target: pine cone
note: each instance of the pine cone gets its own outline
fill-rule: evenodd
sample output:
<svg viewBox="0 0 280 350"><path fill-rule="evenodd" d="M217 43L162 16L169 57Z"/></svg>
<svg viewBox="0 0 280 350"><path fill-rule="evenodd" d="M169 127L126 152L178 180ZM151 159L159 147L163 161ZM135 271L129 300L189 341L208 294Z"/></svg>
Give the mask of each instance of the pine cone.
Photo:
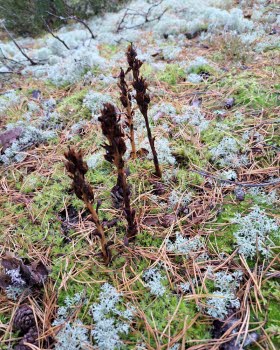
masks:
<svg viewBox="0 0 280 350"><path fill-rule="evenodd" d="M14 350L30 350L30 347L26 345L23 344L28 343L29 343L36 346L40 345L38 343L37 337L38 339L38 332L36 327L31 327L28 332L24 335L20 342L16 346Z"/></svg>
<svg viewBox="0 0 280 350"><path fill-rule="evenodd" d="M28 332L31 327L35 326L35 319L32 308L25 304L19 307L16 311L13 323L13 326L14 330L18 330L23 333L24 333Z"/></svg>

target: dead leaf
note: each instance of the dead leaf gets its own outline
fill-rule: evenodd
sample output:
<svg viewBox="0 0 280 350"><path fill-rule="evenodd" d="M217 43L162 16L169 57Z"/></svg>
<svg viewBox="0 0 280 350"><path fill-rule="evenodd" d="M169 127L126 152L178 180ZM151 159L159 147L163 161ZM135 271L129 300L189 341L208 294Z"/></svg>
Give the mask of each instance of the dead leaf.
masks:
<svg viewBox="0 0 280 350"><path fill-rule="evenodd" d="M164 215L164 216L160 218L160 223L161 223L163 227L168 228L173 225L176 221L176 215L172 214L168 214Z"/></svg>
<svg viewBox="0 0 280 350"><path fill-rule="evenodd" d="M0 143L2 147L2 151L4 151L17 139L21 136L23 131L22 128L18 127L16 127L1 134L0 135Z"/></svg>
<svg viewBox="0 0 280 350"><path fill-rule="evenodd" d="M11 278L8 276L4 274L1 274L0 277L0 288L5 289L11 285Z"/></svg>
<svg viewBox="0 0 280 350"><path fill-rule="evenodd" d="M7 253L5 257L1 261L2 266L6 271L17 270L19 271L20 278L25 282L27 286L31 287L35 285L42 285L46 280L48 276L49 272L47 268L42 261L34 262L30 264L25 264L22 260L15 257L11 254ZM8 286L13 284L8 274L4 273L0 279L0 286L6 286L1 288L6 288L8 283Z"/></svg>
<svg viewBox="0 0 280 350"><path fill-rule="evenodd" d="M39 90L33 90L32 93L32 97L35 99L39 99L41 95L41 91Z"/></svg>
<svg viewBox="0 0 280 350"><path fill-rule="evenodd" d="M159 221L158 217L147 217L143 220L143 224L146 226L151 227L157 226L159 225Z"/></svg>
<svg viewBox="0 0 280 350"><path fill-rule="evenodd" d="M44 265L42 261L40 261L31 264L31 279L34 284L39 284L37 285L43 284L46 280L48 276L49 272L45 265Z"/></svg>
<svg viewBox="0 0 280 350"><path fill-rule="evenodd" d="M147 156L149 153L149 151L147 149L143 148L139 149L136 153L136 156L139 158L143 158Z"/></svg>
<svg viewBox="0 0 280 350"><path fill-rule="evenodd" d="M2 257L1 264L5 270L14 270L19 268L20 267L20 263L19 260L14 257L9 253L7 253L3 259Z"/></svg>
<svg viewBox="0 0 280 350"><path fill-rule="evenodd" d="M159 195L163 195L166 191L166 188L164 184L158 181L150 181L153 182L153 194Z"/></svg>

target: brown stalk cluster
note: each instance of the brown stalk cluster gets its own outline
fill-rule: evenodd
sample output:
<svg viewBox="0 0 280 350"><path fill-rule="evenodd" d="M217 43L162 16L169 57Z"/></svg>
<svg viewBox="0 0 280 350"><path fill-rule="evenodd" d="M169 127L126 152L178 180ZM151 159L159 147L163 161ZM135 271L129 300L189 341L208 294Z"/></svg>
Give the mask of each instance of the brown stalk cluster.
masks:
<svg viewBox="0 0 280 350"><path fill-rule="evenodd" d="M124 132L120 124L120 116L112 104L105 103L101 115L98 119L101 123L102 133L107 138L107 142L102 146L106 150L105 159L116 167L118 174L116 183L111 192L114 202L115 207L123 206L125 217L127 221L125 244L135 239L138 230L135 217L136 211L131 208L130 197L130 188L128 184L125 169L124 155L126 151L125 136ZM138 107L145 120L147 134L152 152L155 169L155 175L161 179L162 175L158 160L153 137L151 131L148 118L148 113L150 98L147 90L148 86L147 82L140 74L140 69L143 63L137 58L137 54L132 44L128 47L126 55L128 64L126 72L121 68L118 86L120 90L120 100L126 111L126 119L125 123L129 130L129 137L132 149L131 158L135 158L146 150L136 151L133 119L134 113L131 90L134 89L135 93L135 99ZM94 210L94 194L92 188L85 180L85 175L88 170L87 164L83 161L81 152L71 148L64 154L67 160L66 167L73 182L72 186L77 197L83 201L91 213L94 222L96 226L96 233L100 239L103 259L106 264L110 263L111 256L104 232L104 228L98 217L98 204ZM126 74L132 71L133 80L130 88L126 81Z"/></svg>
<svg viewBox="0 0 280 350"><path fill-rule="evenodd" d="M123 198L125 216L128 224L125 241L127 243L135 238L137 231L137 225L135 219L135 210L131 208L130 201L130 190L126 178L124 166L125 165L123 157L126 151L126 147L124 139L124 133L119 123L120 119L117 115L115 107L111 104L107 102L101 112L101 116L97 119L100 121L103 134L109 142L103 145L106 151L105 159L116 166L118 173L117 183L112 190L113 194L117 194Z"/></svg>
<svg viewBox="0 0 280 350"><path fill-rule="evenodd" d="M150 97L147 90L148 84L144 78L144 77L140 75L140 69L143 63L141 60L137 59L137 54L132 44L128 47L126 55L129 68L128 66L127 72L132 71L133 78L132 85L135 91L135 98L140 111L144 118L147 131L147 134L152 152L155 169L155 175L160 178L162 177L162 173L159 164L157 154L154 143L155 138L152 136L151 129L149 123L148 116L148 112L150 100Z"/></svg>
<svg viewBox="0 0 280 350"><path fill-rule="evenodd" d="M99 206L97 202L96 209L94 207L94 195L93 190L89 183L85 179L85 175L88 170L87 164L83 161L82 152L80 151L76 151L72 148L68 148L70 149L64 154L67 161L65 164L67 170L72 181L72 187L77 197L83 201L90 212L93 220L96 226L96 234L100 240L102 256L105 264L109 264L111 257L110 251L108 245L105 235L104 228L99 219L98 214L98 210Z"/></svg>

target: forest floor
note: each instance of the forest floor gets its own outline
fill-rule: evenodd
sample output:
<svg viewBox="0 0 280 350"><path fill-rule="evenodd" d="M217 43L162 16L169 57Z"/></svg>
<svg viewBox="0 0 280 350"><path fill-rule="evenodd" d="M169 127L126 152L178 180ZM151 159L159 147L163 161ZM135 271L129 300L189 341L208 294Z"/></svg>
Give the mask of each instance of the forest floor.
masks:
<svg viewBox="0 0 280 350"><path fill-rule="evenodd" d="M14 91L19 98L6 109L1 106L0 135L2 154L0 162L0 254L3 267L0 279L0 349L9 349L21 339L22 334L13 330L11 319L21 303L32 306L40 336L36 349L197 349L280 349L279 289L279 247L280 217L279 213L280 159L279 47L259 52L246 50L234 36L222 36L210 43L200 42L199 37L174 39L162 38L160 47L151 27L141 30L133 45L144 63L141 71L149 85L149 118L163 175L161 179L154 176L154 166L150 154L143 117L133 99L137 149L143 149L138 159L131 159L128 137L125 166L131 191L131 206L135 209L138 232L134 243L124 244L126 222L122 208L115 208L110 191L116 183L116 168L104 159L104 138L97 118L103 103L112 101L120 110L124 111L119 99L118 79L120 67L127 68L126 53L128 42L124 40L114 44L100 41L94 44L107 65L90 67L86 76L69 83L57 84L29 73L11 75L2 82L2 100L7 90ZM89 168L86 178L94 189L95 201L100 201L99 216L104 225L112 256L110 264L104 265L100 253L100 240L95 234L95 225L83 202L75 196L65 166L64 153L69 146L82 151ZM48 277L43 285L25 279L24 266L42 276L48 268ZM12 269L3 263L14 259ZM38 43L37 39L31 42L33 49ZM40 262L42 271L33 267ZM127 80L130 85L131 76L128 72Z"/></svg>

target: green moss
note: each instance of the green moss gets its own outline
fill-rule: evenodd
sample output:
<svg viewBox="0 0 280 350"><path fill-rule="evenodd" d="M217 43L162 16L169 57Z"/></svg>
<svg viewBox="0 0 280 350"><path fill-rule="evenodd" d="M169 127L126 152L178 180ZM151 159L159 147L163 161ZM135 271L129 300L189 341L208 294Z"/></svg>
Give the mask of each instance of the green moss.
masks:
<svg viewBox="0 0 280 350"><path fill-rule="evenodd" d="M167 83L170 85L174 85L178 83L179 81L184 79L186 75L183 69L177 64L166 64L164 71L161 72L157 74L159 80Z"/></svg>
<svg viewBox="0 0 280 350"><path fill-rule="evenodd" d="M266 321L264 327L265 330L269 336L276 349L280 348L280 316L279 312L280 292L280 283L276 280L272 279L267 281L267 282L262 284L262 295L264 298L265 305L263 305L263 309L267 311L260 313L257 316L259 322ZM251 321L254 322L255 320L254 312L252 312L253 317ZM255 296L253 292L251 294L253 300L255 300Z"/></svg>
<svg viewBox="0 0 280 350"><path fill-rule="evenodd" d="M129 164L130 173L133 174L134 174L145 171L145 170L150 171L154 169L154 165L152 160L145 159L141 158L138 158L132 161L129 161L128 166ZM139 177L138 180L139 182Z"/></svg>
<svg viewBox="0 0 280 350"><path fill-rule="evenodd" d="M193 165L198 165L196 166L202 167L206 166L210 157L211 156L207 154L207 152L200 153L193 144L189 143L181 142L179 141L174 149L173 154L179 164L184 165L184 167L189 167Z"/></svg>
<svg viewBox="0 0 280 350"><path fill-rule="evenodd" d="M117 45L109 44L103 44L100 49L100 52L104 58L110 59L112 56L118 52L119 48Z"/></svg>
<svg viewBox="0 0 280 350"><path fill-rule="evenodd" d="M137 245L141 246L142 247L155 247L159 248L160 247L162 243L162 239L158 238L157 238L153 235L145 231L141 231L137 236Z"/></svg>
<svg viewBox="0 0 280 350"><path fill-rule="evenodd" d="M34 174L30 174L25 177L20 189L21 192L24 193L30 193L35 191L40 188L42 188L44 183L47 179L46 178L41 176L42 175Z"/></svg>
<svg viewBox="0 0 280 350"><path fill-rule="evenodd" d="M201 141L205 144L206 144L208 148L216 145L222 140L225 135L226 137L226 132L221 130L218 127L217 123L213 122L212 124L214 124L212 126L202 131L201 136Z"/></svg>
<svg viewBox="0 0 280 350"><path fill-rule="evenodd" d="M67 193L70 186L69 182L66 180L58 179L53 177L42 189L41 191L36 194L34 198L30 208L33 216L41 219L42 223L48 221L50 217L45 214L50 214L57 213L63 208L66 198L69 194Z"/></svg>
<svg viewBox="0 0 280 350"><path fill-rule="evenodd" d="M205 178L199 174L194 172L188 172L187 175L186 180L189 185L199 185L197 186L203 185L204 181L205 183Z"/></svg>
<svg viewBox="0 0 280 350"><path fill-rule="evenodd" d="M152 300L148 292L144 294L140 304L141 308L145 313L146 318L151 328L160 332L166 331L166 327L168 328L168 332L171 337L174 337L180 333L184 327L185 320L188 326L191 324L194 317L197 313L196 304L193 302L186 302L181 298L168 292L163 297ZM186 333L186 342L193 340L198 340L206 339L210 337L208 325L201 323L199 320L189 327ZM143 328L143 332L145 335L145 339L149 339L146 328L144 328L143 320L139 320L138 328ZM162 337L161 342L162 345L168 343L168 337ZM152 338L150 341L150 346L154 347L155 343ZM172 320L168 327L168 323L171 319L172 316Z"/></svg>
<svg viewBox="0 0 280 350"><path fill-rule="evenodd" d="M88 91L88 89L84 89L73 93L69 96L64 98L61 103L60 102L56 110L60 113L63 113L68 121L73 121L73 118L77 123L81 118L84 119L89 119L91 118L91 114L89 110L87 108L83 107L83 100L85 96Z"/></svg>
<svg viewBox="0 0 280 350"><path fill-rule="evenodd" d="M94 169L89 169L89 170L86 175L87 180L93 185L103 184L105 186L103 187L112 188L110 187L114 185L114 178L112 178L111 173L113 169L112 170L112 166L109 162L105 161L101 161L103 162Z"/></svg>
<svg viewBox="0 0 280 350"><path fill-rule="evenodd" d="M242 105L246 105L254 108L278 106L279 104L279 100L276 94L263 89L259 84L255 82L250 80L250 82L243 85L238 86L234 95L236 99L236 102Z"/></svg>
<svg viewBox="0 0 280 350"><path fill-rule="evenodd" d="M153 67L149 64L148 63L144 63L141 68L141 74L146 78L150 80L154 80L154 71Z"/></svg>
<svg viewBox="0 0 280 350"><path fill-rule="evenodd" d="M214 70L210 65L206 64L201 64L201 65L193 67L191 67L188 71L189 74L194 73L192 74L209 73L214 73Z"/></svg>
<svg viewBox="0 0 280 350"><path fill-rule="evenodd" d="M276 92L270 89L270 86L266 86L263 82L251 73L247 72L235 76L231 76L221 81L221 85L225 86L230 87L233 92L233 96L235 99L237 104L244 105L248 107L255 108L275 107L280 105L279 97Z"/></svg>
<svg viewBox="0 0 280 350"><path fill-rule="evenodd" d="M210 235L209 239L213 247L218 250L219 253L224 252L228 253L232 253L236 246L235 239L233 234L236 230L236 225L231 223L231 219L238 213L241 213L248 210L251 206L252 202L248 198L241 202L237 205L226 202L231 200L231 196L227 196L225 199L225 203L222 207L222 211L217 215L217 219L215 223L222 228L216 233Z"/></svg>

